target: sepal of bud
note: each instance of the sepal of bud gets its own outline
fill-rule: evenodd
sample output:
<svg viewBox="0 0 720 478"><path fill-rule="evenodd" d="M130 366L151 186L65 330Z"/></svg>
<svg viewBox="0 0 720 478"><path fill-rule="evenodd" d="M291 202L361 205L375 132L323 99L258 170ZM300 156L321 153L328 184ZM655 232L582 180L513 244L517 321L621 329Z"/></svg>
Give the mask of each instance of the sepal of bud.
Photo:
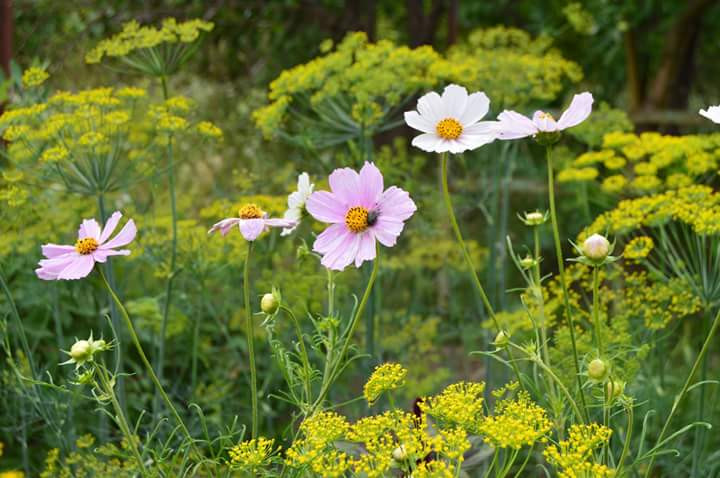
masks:
<svg viewBox="0 0 720 478"><path fill-rule="evenodd" d="M68 355L71 358L65 362L61 363L61 365L70 364L76 364L76 369L85 364L94 360L94 355L99 352L110 350L113 346L102 339L94 340L91 332L90 337L86 340L77 340L71 347L70 351L62 351Z"/></svg>
<svg viewBox="0 0 720 478"><path fill-rule="evenodd" d="M619 257L611 255L615 246L615 242L611 243L606 237L596 233L585 239L581 245L570 242L578 253L578 257L569 260L591 266L599 266L611 263L619 260Z"/></svg>
<svg viewBox="0 0 720 478"><path fill-rule="evenodd" d="M518 214L518 218L526 225L532 227L539 226L548 221L549 215L549 211L541 212L537 210L530 212L526 212L522 215Z"/></svg>

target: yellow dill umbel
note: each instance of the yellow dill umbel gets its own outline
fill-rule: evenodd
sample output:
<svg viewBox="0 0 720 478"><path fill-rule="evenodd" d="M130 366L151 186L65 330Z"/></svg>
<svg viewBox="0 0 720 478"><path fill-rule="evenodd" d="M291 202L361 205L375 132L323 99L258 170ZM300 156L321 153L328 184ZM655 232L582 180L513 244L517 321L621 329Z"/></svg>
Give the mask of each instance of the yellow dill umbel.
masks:
<svg viewBox="0 0 720 478"><path fill-rule="evenodd" d="M463 127L461 123L457 120L453 118L445 118L439 122L436 126L436 130L438 135L442 138L448 140L454 140L460 137L463 131Z"/></svg>
<svg viewBox="0 0 720 478"><path fill-rule="evenodd" d="M349 209L345 217L345 223L348 228L349 229L354 232L357 233L364 231L369 225L368 219L369 211L365 208L361 206L357 206Z"/></svg>
<svg viewBox="0 0 720 478"><path fill-rule="evenodd" d="M91 237L85 237L87 238L78 239L75 245L75 248L78 253L82 255L86 255L90 254L96 250L99 245L97 240Z"/></svg>
<svg viewBox="0 0 720 478"><path fill-rule="evenodd" d="M241 206L239 210L239 214L240 218L245 219L255 219L262 218L264 214L262 210L254 203L248 203Z"/></svg>

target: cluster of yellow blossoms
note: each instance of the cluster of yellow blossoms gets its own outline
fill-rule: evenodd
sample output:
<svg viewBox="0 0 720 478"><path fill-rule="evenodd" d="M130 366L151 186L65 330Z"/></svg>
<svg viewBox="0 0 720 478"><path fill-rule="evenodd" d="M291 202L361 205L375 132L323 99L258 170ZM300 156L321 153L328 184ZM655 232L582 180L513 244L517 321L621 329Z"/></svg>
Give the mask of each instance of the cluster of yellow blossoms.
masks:
<svg viewBox="0 0 720 478"><path fill-rule="evenodd" d="M558 174L558 182L587 182L599 180L602 190L612 195L629 196L643 195L677 189L708 180L715 174L720 163L720 134L672 136L652 132L637 134L623 132L614 132L604 135L602 150L588 152L579 156L565 169Z"/></svg>
<svg viewBox="0 0 720 478"><path fill-rule="evenodd" d="M369 405L371 405L376 402L381 395L387 391L392 391L404 385L407 374L407 370L399 364L393 363L385 363L376 367L374 371L364 386L363 393Z"/></svg>
<svg viewBox="0 0 720 478"><path fill-rule="evenodd" d="M104 56L113 57L120 57L128 55L136 50L153 48L164 43L174 44L179 43L190 43L196 40L202 31L208 32L214 28L213 23L197 19L179 23L173 18L164 19L160 29L150 26L142 26L134 20L124 24L121 32L107 39L101 41L95 48L88 52L85 58L87 63L99 63Z"/></svg>
<svg viewBox="0 0 720 478"><path fill-rule="evenodd" d="M44 68L36 67L31 67L23 72L22 79L22 83L25 88L31 88L39 86L45 82L49 78L49 74L47 72Z"/></svg>
<svg viewBox="0 0 720 478"><path fill-rule="evenodd" d="M593 450L609 442L612 430L606 427L594 423L589 425L572 425L569 431L569 436L567 440L562 440L556 445L551 445L545 450L544 454L548 461L558 469L558 477L563 478L579 478L583 477L604 478L609 478L615 475L614 471L606 466L593 462Z"/></svg>
<svg viewBox="0 0 720 478"><path fill-rule="evenodd" d="M233 467L242 470L247 470L251 471L256 468L262 467L268 465L272 456L277 450L274 446L274 440L261 437L260 438L248 440L240 443L229 450L230 462Z"/></svg>

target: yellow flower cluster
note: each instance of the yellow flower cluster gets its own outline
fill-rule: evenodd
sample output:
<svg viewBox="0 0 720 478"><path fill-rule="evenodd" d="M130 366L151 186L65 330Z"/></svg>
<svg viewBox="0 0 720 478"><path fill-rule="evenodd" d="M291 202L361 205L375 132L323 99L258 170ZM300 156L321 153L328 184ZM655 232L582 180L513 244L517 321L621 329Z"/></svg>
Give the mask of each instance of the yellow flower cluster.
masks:
<svg viewBox="0 0 720 478"><path fill-rule="evenodd" d="M494 413L483 420L479 427L479 431L487 443L496 448L510 448L519 449L524 446L529 446L539 441L543 442L552 425L545 410L533 402L526 391L521 391L514 397L506 398L497 402Z"/></svg>
<svg viewBox="0 0 720 478"><path fill-rule="evenodd" d="M454 478L456 475L447 463L443 461L432 460L428 462L421 462L413 473L412 478Z"/></svg>
<svg viewBox="0 0 720 478"><path fill-rule="evenodd" d="M470 433L477 433L480 425L484 418L483 395L485 388L485 384L481 382L459 382L448 386L439 394L424 400L421 406L424 412L438 420L445 427L459 427Z"/></svg>
<svg viewBox="0 0 720 478"><path fill-rule="evenodd" d="M700 312L702 308L702 301L692 289L685 278L676 277L663 281L651 281L646 272L633 272L625 276L625 286L620 309L624 314L642 318L647 328L654 330L665 328L671 321L680 319Z"/></svg>
<svg viewBox="0 0 720 478"><path fill-rule="evenodd" d="M228 451L230 457L230 461L233 466L242 469L252 469L263 466L268 465L272 455L277 451L274 447L274 440L261 437L260 438L244 441L235 446Z"/></svg>
<svg viewBox="0 0 720 478"><path fill-rule="evenodd" d="M383 393L387 391L392 391L403 386L407 375L407 369L396 363L385 363L376 367L364 387L363 392L365 398L370 405L374 404Z"/></svg>
<svg viewBox="0 0 720 478"><path fill-rule="evenodd" d="M558 181L567 180L589 182L598 179L604 192L614 195L640 195L677 189L708 180L720 165L720 134L675 136L663 135L653 132L643 133L639 135L625 132L606 133L603 139L602 150L589 152L581 155L558 174ZM590 167L594 168L596 173L591 173L586 169Z"/></svg>
<svg viewBox="0 0 720 478"><path fill-rule="evenodd" d="M626 245L623 254L626 259L631 259L638 260L646 258L650 253L654 247L654 243L651 237L645 236L638 236L629 241Z"/></svg>
<svg viewBox="0 0 720 478"><path fill-rule="evenodd" d="M22 77L22 83L25 88L30 88L38 86L44 83L49 77L49 75L44 68L36 67L31 67L24 71Z"/></svg>
<svg viewBox="0 0 720 478"><path fill-rule="evenodd" d="M350 465L348 456L335 448L333 442L345 438L349 430L350 426L345 418L334 412L321 412L308 418L301 424L299 432L301 438L294 441L290 448L286 451L285 462L290 467L301 469L309 468L314 472L326 476L342 476Z"/></svg>
<svg viewBox="0 0 720 478"><path fill-rule="evenodd" d="M583 477L604 478L611 478L615 474L613 470L604 465L594 462L593 455L593 450L609 442L613 430L604 426L593 423L589 425L571 425L568 440L562 440L556 445L552 445L545 449L544 454L549 463L556 467L560 478L579 478Z"/></svg>
<svg viewBox="0 0 720 478"><path fill-rule="evenodd" d="M492 100L494 107L526 105L534 101L551 101L560 94L568 83L574 83L582 80L582 71L579 65L566 59L556 50L552 48L552 40L546 36L532 38L526 31L499 26L493 28L476 30L470 33L466 41L452 47L449 51L445 60L439 66L444 73L444 81L457 83L470 89L485 91Z"/></svg>
<svg viewBox="0 0 720 478"><path fill-rule="evenodd" d="M164 19L160 29L150 26L140 26L137 21L131 21L124 24L121 32L110 38L101 41L97 46L87 53L85 59L88 64L100 63L104 56L111 57L120 57L128 55L136 50L153 48L161 44L190 43L196 40L202 31L209 32L214 28L213 23L198 19L191 20L179 23L173 18Z"/></svg>

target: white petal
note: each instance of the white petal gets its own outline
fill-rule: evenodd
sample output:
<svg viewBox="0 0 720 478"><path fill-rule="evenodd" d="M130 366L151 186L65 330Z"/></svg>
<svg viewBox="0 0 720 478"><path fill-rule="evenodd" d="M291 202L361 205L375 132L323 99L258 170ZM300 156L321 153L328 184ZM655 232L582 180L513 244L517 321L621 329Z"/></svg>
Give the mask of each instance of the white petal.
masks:
<svg viewBox="0 0 720 478"><path fill-rule="evenodd" d="M417 110L420 115L432 123L435 124L447 116L443 102L439 94L435 92L430 92L419 98L417 106Z"/></svg>
<svg viewBox="0 0 720 478"><path fill-rule="evenodd" d="M418 136L414 137L411 144L416 147L424 151L429 152L437 152L436 147L442 140L440 137L435 134L431 133L425 133Z"/></svg>
<svg viewBox="0 0 720 478"><path fill-rule="evenodd" d="M551 115L541 111L536 111L533 116L532 120L535 125L539 131L544 132L554 132L558 130L558 125Z"/></svg>
<svg viewBox="0 0 720 478"><path fill-rule="evenodd" d="M458 119L464 127L471 125L484 117L487 113L489 109L490 100L484 92L476 92L468 96L467 105L465 111Z"/></svg>
<svg viewBox="0 0 720 478"><path fill-rule="evenodd" d="M593 100L592 94L588 92L582 92L584 93L574 95L573 99L567 110L563 113L557 123L559 129L563 130L577 125L584 121L590 114L592 110Z"/></svg>
<svg viewBox="0 0 720 478"><path fill-rule="evenodd" d="M464 113L466 109L468 98L467 90L463 87L452 84L445 88L442 96L442 100L445 106L447 116L459 120Z"/></svg>
<svg viewBox="0 0 720 478"><path fill-rule="evenodd" d="M707 118L716 123L720 123L720 105L716 106L711 106L706 110L700 109L699 114Z"/></svg>
<svg viewBox="0 0 720 478"><path fill-rule="evenodd" d="M514 111L504 110L498 117L499 122L498 127L498 138L502 140L506 140L522 138L536 134L538 130L535 124L529 118Z"/></svg>
<svg viewBox="0 0 720 478"><path fill-rule="evenodd" d="M435 132L436 124L425 118L415 111L411 111L409 112L405 112L404 115L405 122L411 127L417 130L421 131L425 133L431 133Z"/></svg>

